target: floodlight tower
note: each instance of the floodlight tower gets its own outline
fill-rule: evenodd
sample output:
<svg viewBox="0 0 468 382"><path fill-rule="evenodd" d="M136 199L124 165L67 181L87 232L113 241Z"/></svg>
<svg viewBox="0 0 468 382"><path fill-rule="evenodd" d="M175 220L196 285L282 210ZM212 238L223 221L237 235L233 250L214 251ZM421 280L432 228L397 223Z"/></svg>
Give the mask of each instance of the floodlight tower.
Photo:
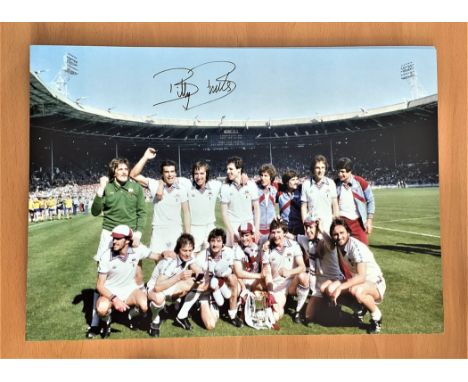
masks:
<svg viewBox="0 0 468 382"><path fill-rule="evenodd" d="M425 93L424 89L419 82L416 71L414 62L411 61L401 65L401 79L407 81L410 87L411 93L411 100L417 99L423 97Z"/></svg>
<svg viewBox="0 0 468 382"><path fill-rule="evenodd" d="M68 97L68 89L67 85L70 79L70 76L78 75L78 61L77 57L69 53L68 53L63 56L63 64L61 68L55 77L53 81L55 85L56 90L63 94L64 96Z"/></svg>

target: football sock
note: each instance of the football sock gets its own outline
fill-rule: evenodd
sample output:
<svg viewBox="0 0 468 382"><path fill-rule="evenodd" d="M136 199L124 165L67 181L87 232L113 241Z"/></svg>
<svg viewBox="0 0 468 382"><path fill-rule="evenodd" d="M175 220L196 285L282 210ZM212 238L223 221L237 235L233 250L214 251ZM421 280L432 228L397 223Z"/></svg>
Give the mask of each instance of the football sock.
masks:
<svg viewBox="0 0 468 382"><path fill-rule="evenodd" d="M94 291L93 298L93 305L92 314L91 327L95 327L99 326L99 321L100 319L98 314L97 313L96 308L96 304L98 297L99 299L99 294L95 292Z"/></svg>
<svg viewBox="0 0 468 382"><path fill-rule="evenodd" d="M382 314L378 307L377 306L374 312L371 312L371 318L375 321L377 321L381 320L382 316Z"/></svg>
<svg viewBox="0 0 468 382"><path fill-rule="evenodd" d="M308 295L309 289L310 288L306 288L299 284L298 284L296 289L297 297L297 305L296 312L300 312L305 303L306 300Z"/></svg>
<svg viewBox="0 0 468 382"><path fill-rule="evenodd" d="M224 303L224 298L220 290L221 289L217 289L212 292L212 295L218 306L222 306Z"/></svg>
<svg viewBox="0 0 468 382"><path fill-rule="evenodd" d="M185 301L177 315L178 318L183 319L187 318L188 316L189 311L199 298L201 293L194 291L190 291L185 298Z"/></svg>
<svg viewBox="0 0 468 382"><path fill-rule="evenodd" d="M222 283L224 284L220 287L220 290L222 294L225 299L229 299L230 298L232 294L230 289L226 283Z"/></svg>
<svg viewBox="0 0 468 382"><path fill-rule="evenodd" d="M152 322L156 324L158 324L160 321L159 312L164 308L165 304L165 302L164 302L160 305L156 305L152 300L150 303L150 309L152 313Z"/></svg>

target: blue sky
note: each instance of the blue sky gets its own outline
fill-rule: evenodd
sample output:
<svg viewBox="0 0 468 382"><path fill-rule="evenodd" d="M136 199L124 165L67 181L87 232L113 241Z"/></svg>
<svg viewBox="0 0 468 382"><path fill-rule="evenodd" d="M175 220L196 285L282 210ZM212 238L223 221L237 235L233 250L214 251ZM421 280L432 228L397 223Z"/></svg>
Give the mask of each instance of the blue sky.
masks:
<svg viewBox="0 0 468 382"><path fill-rule="evenodd" d="M401 64L414 62L421 95L437 94L436 50L432 47L336 48L141 48L62 46L31 46L31 71L37 71L46 85L53 86L53 80L63 64L63 55L70 53L77 57L79 75L71 77L68 83L68 96L72 101L81 98L80 103L106 110L110 107L113 112L153 118L162 118L218 120L224 117L228 120L268 120L336 114L374 108L410 100L412 96L410 84L400 78ZM211 86L218 85L218 90L209 95L208 80ZM186 98L187 92L194 92L196 85L198 92ZM185 94L182 87L185 83Z"/></svg>

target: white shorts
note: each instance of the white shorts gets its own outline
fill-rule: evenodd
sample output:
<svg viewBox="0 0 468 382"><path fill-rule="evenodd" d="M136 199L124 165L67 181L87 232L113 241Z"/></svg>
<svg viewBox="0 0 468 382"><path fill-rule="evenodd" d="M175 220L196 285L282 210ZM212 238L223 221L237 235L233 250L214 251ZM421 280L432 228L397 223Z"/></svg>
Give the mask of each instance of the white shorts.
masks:
<svg viewBox="0 0 468 382"><path fill-rule="evenodd" d="M376 288L379 293L380 297L379 299L374 302L379 303L381 303L383 300L386 289L386 284L385 279L381 276L380 275L376 281L372 281L375 283Z"/></svg>
<svg viewBox="0 0 468 382"><path fill-rule="evenodd" d="M286 295L291 284L293 280L293 277L285 278L281 277L277 277L277 278L273 280L273 287L272 292L275 293L283 293Z"/></svg>
<svg viewBox="0 0 468 382"><path fill-rule="evenodd" d="M130 295L132 293L139 288L135 282L133 282L127 286L121 287L106 287L111 293L116 295L120 300L124 301L128 300L127 299Z"/></svg>
<svg viewBox="0 0 468 382"><path fill-rule="evenodd" d="M112 241L111 231L105 230L107 229L102 229L99 246L98 247L97 252L93 259L98 262L100 261L102 256L112 245Z"/></svg>
<svg viewBox="0 0 468 382"><path fill-rule="evenodd" d="M215 228L215 224L209 224L207 225L200 226L196 225L192 225L191 228L191 233L194 238L195 242L194 252L199 252L203 249L207 248L207 239L210 232L212 230Z"/></svg>
<svg viewBox="0 0 468 382"><path fill-rule="evenodd" d="M179 226L163 227L157 226L153 226L152 234L151 238L150 247L153 253L161 253L166 250L174 250L177 240L182 232L182 228Z"/></svg>

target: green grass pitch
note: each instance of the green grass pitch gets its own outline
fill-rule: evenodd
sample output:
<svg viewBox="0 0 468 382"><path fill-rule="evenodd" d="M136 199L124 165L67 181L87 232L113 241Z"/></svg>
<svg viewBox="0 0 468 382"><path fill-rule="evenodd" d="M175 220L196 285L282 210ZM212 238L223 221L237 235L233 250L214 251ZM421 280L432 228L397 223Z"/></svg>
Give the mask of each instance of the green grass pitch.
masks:
<svg viewBox="0 0 468 382"><path fill-rule="evenodd" d="M387 291L381 307L383 314L383 333L431 333L443 331L443 313L439 216L439 188L421 189L390 189L374 190L376 201L375 229L370 238L370 247L382 269L387 283ZM49 340L84 339L92 294L96 279L96 263L92 260L99 241L102 219L83 214L67 221L55 221L30 224L27 284L26 329L26 340ZM235 336L242 335L297 335L320 334L364 334L363 329L341 323L324 322L306 327L300 324L294 324L290 315L286 314L280 322L280 331L256 330L246 327L238 329L221 319L214 331L207 331L201 325L196 312L192 311L194 330L187 332L173 325L171 320L165 321L161 327L161 337ZM139 338L153 340L143 330L131 331L124 323L114 322L110 339ZM149 214L143 238L144 243L148 245L151 231L151 205L147 204ZM144 268L145 279L150 277L154 263L145 259ZM222 221L218 210L218 222ZM344 308L345 315L350 313Z"/></svg>

